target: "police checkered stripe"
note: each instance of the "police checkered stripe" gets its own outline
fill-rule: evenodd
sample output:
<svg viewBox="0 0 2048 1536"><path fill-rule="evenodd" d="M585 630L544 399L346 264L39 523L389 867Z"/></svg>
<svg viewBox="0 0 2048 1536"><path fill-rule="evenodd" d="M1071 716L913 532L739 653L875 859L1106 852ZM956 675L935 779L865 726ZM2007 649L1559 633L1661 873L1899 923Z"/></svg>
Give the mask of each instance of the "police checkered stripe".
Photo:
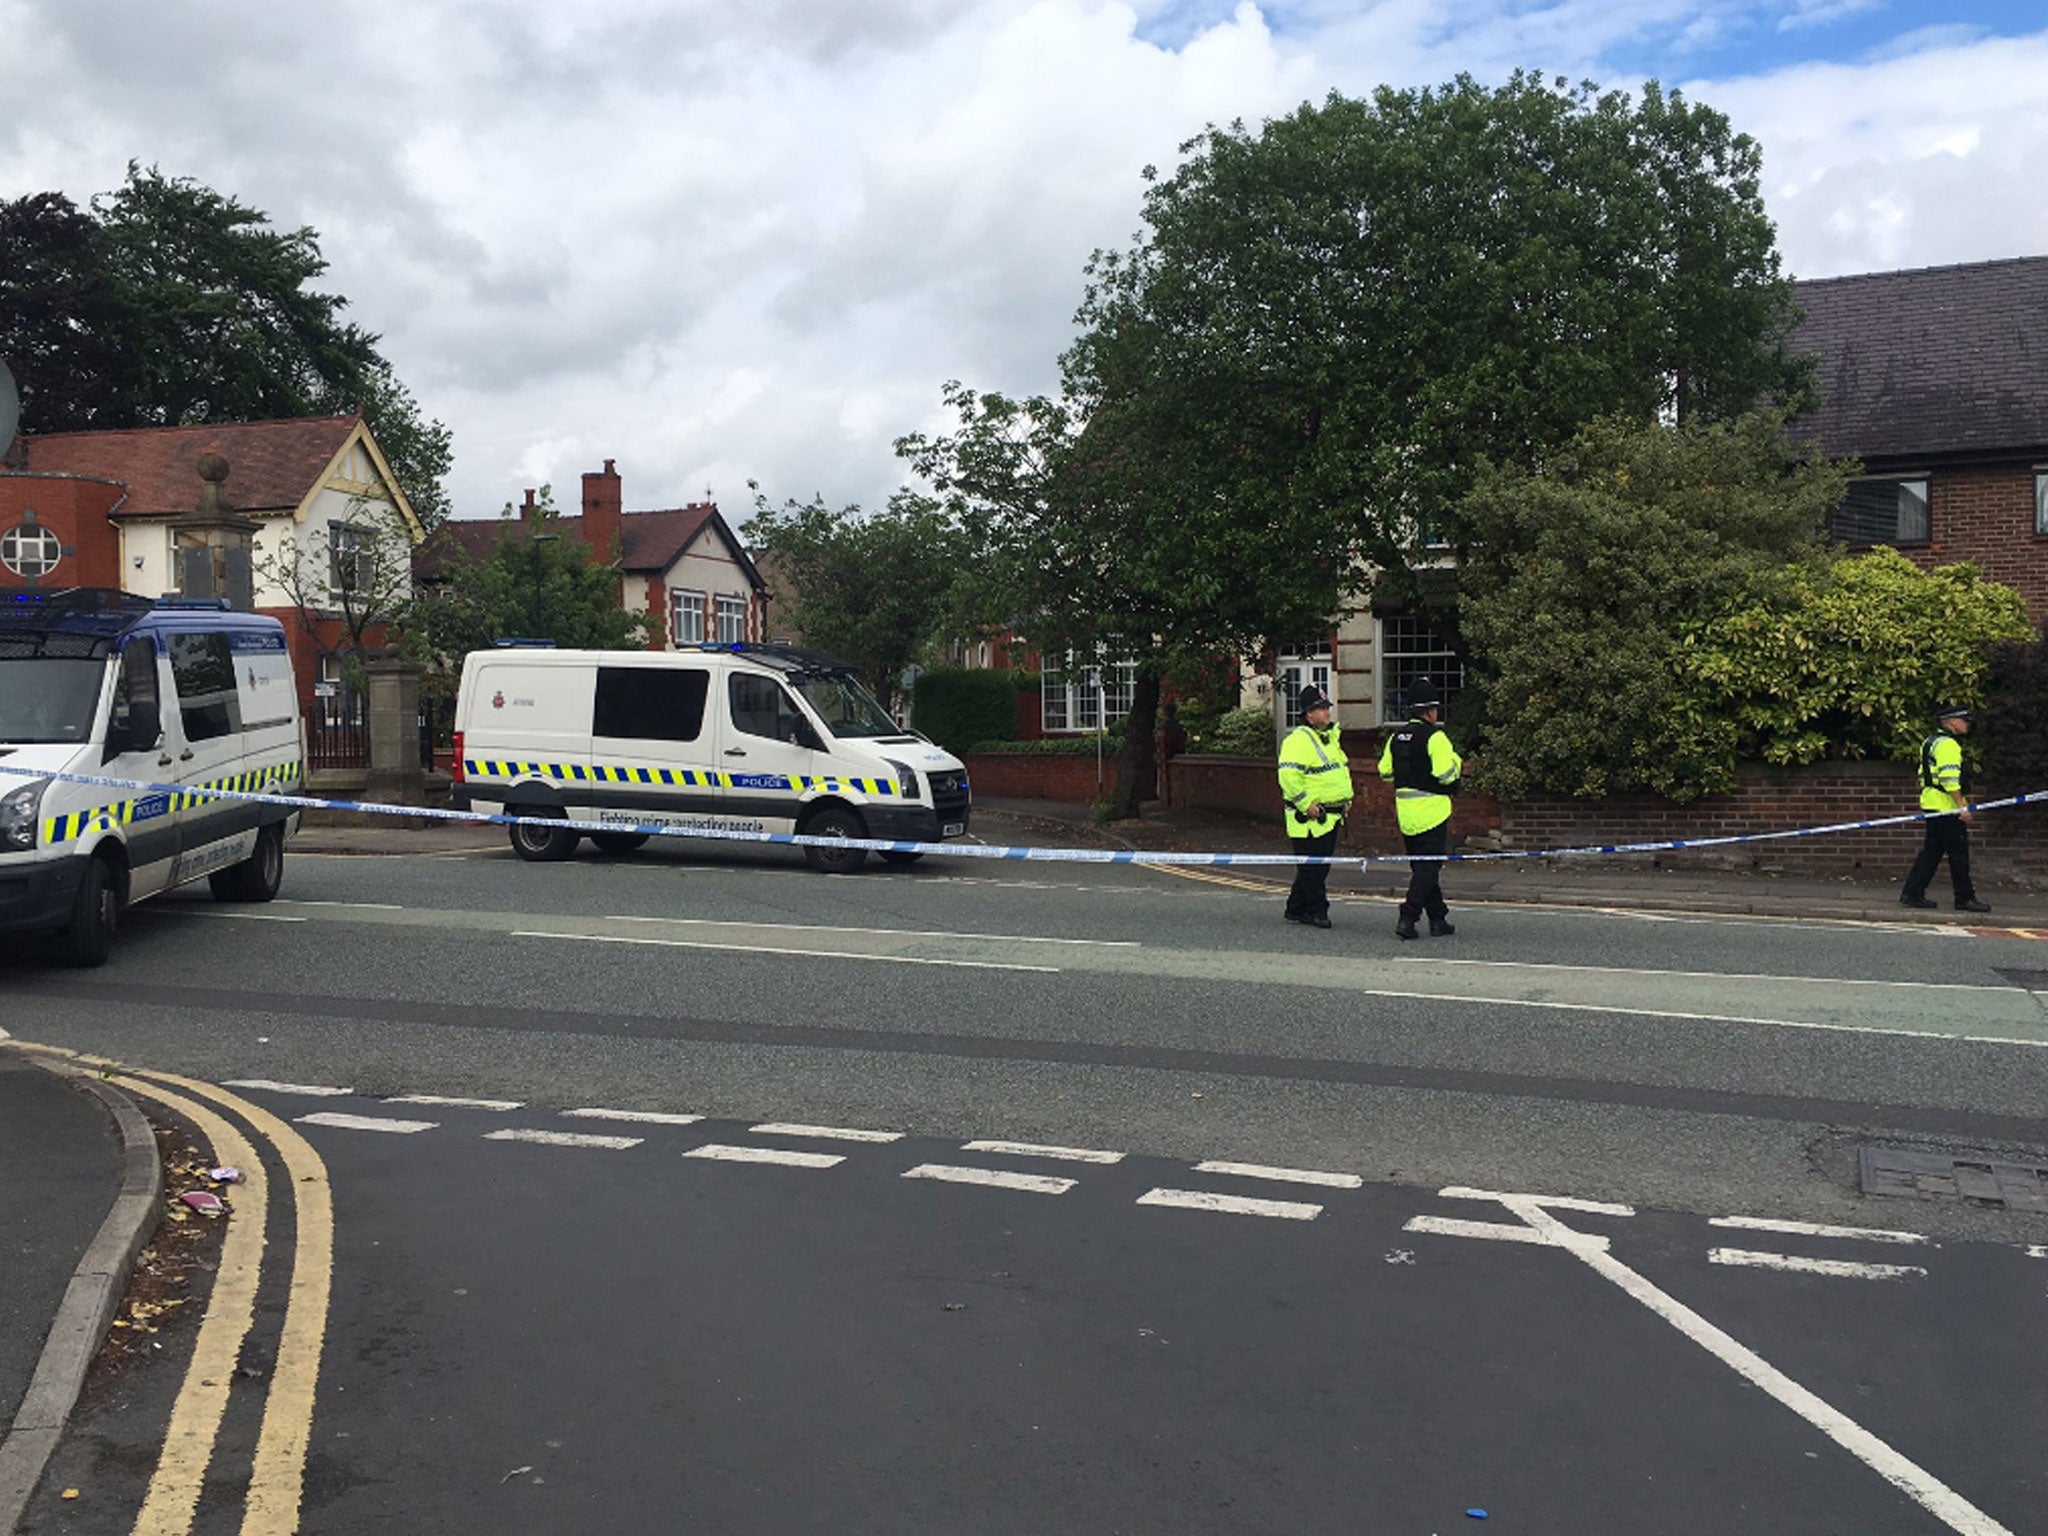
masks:
<svg viewBox="0 0 2048 1536"><path fill-rule="evenodd" d="M300 763L295 761L233 775L196 786L149 786L155 793L110 803L90 809L43 819L41 840L45 846L57 846L93 833L109 832L117 827L191 808L209 800L258 793L276 786L297 784L301 775ZM75 782L89 782L134 787L122 781L95 779L71 779ZM65 780L69 776L36 774ZM147 804L160 797L162 804Z"/></svg>
<svg viewBox="0 0 2048 1536"><path fill-rule="evenodd" d="M879 798L898 797L898 787L894 779L770 774L738 774L716 771L601 764L590 765L464 758L464 777L475 784L544 779L556 784L595 783L711 788L738 788L769 791L842 793L857 792Z"/></svg>
<svg viewBox="0 0 2048 1536"><path fill-rule="evenodd" d="M538 817L320 798L302 795L220 790L215 797L295 808L333 810L490 825L533 825L556 831L624 833L785 846L817 846L840 850L942 854L956 857L1026 861L1173 866L1265 866L1405 864L1416 861L1409 854L1358 856L1310 856L1283 854L1172 853L1135 850L1056 849L957 842L939 843L877 839L834 838L701 827ZM1461 863L1652 852L1804 838L1923 822L1943 813L1917 812L1897 816L1819 826L1708 838L1431 856L1436 862ZM0 763L0 776L68 782L141 791L146 795L183 793L180 786L98 776L47 772ZM2048 804L2048 789L1973 803L1973 813L2031 804Z"/></svg>

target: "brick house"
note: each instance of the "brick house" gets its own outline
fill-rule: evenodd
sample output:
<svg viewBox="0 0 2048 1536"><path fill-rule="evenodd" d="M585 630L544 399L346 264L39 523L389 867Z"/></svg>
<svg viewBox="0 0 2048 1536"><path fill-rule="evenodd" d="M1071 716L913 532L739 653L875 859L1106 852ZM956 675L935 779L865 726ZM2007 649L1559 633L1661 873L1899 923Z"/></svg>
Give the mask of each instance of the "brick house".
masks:
<svg viewBox="0 0 2048 1536"><path fill-rule="evenodd" d="M1794 291L1806 316L1791 338L1792 349L1816 359L1823 398L1818 410L1792 424L1794 438L1824 457L1861 459L1865 472L1832 522L1833 535L1854 549L1891 545L1922 568L1968 560L2023 595L2034 623L2048 622L2048 256L1799 282Z"/></svg>
<svg viewBox="0 0 2048 1536"><path fill-rule="evenodd" d="M229 511L252 522L253 607L285 621L304 710L310 715L317 681L333 673L335 656L347 637L329 610L296 602L294 592L262 576L289 545L308 561L326 558L322 547L371 507L387 515L415 543L424 533L364 418L352 416L21 436L0 473L0 591L97 585L155 598L181 593L180 562L191 534L179 526L201 502L200 460L210 454L227 461L219 499ZM327 585L330 572L309 569L297 583L299 599Z"/></svg>
<svg viewBox="0 0 2048 1536"><path fill-rule="evenodd" d="M768 585L716 505L704 501L670 509L624 512L621 479L612 460L606 459L602 470L582 474L580 516L559 516L551 526L561 536L586 543L596 564L615 566L620 574L620 602L625 611L649 617L649 631L660 634L667 649L694 644L763 640L767 634ZM523 537L537 511L534 492L529 490L520 516L446 521L414 555L414 578L423 585L445 581L458 550L472 560L486 559L502 539Z"/></svg>

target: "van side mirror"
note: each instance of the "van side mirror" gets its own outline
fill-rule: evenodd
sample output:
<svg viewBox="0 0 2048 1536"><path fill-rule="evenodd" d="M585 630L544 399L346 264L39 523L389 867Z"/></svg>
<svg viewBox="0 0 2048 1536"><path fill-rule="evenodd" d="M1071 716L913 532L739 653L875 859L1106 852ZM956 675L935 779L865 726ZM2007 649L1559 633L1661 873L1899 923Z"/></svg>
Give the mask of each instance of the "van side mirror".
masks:
<svg viewBox="0 0 2048 1536"><path fill-rule="evenodd" d="M130 751L150 750L160 742L163 732L158 706L152 701L135 701L130 706L126 723L109 730L106 748L109 757Z"/></svg>

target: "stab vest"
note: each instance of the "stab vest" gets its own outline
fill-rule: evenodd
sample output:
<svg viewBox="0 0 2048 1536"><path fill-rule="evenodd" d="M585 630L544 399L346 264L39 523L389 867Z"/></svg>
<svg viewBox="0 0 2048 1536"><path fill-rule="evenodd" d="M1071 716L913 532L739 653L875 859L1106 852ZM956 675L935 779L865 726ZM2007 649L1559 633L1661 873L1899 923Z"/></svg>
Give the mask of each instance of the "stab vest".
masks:
<svg viewBox="0 0 2048 1536"><path fill-rule="evenodd" d="M1411 721L1389 738L1393 771L1392 782L1396 789L1418 790L1436 794L1449 794L1449 789L1437 781L1430 763L1429 741L1442 727L1425 722Z"/></svg>

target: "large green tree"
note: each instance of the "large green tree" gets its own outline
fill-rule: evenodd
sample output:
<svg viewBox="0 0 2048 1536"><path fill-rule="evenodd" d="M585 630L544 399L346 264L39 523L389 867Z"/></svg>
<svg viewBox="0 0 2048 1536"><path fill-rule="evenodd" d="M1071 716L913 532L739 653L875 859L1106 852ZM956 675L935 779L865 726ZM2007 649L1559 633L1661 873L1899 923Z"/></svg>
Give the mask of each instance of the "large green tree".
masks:
<svg viewBox="0 0 2048 1536"><path fill-rule="evenodd" d="M865 516L857 506L834 510L820 499L774 507L757 494L755 514L742 529L749 542L766 551L772 571L787 582L787 615L806 643L855 665L880 700L893 706L902 691L902 676L912 664L928 665L935 645L956 622L956 593L965 564L965 544L958 524L932 499L903 491L880 513Z"/></svg>
<svg viewBox="0 0 2048 1536"><path fill-rule="evenodd" d="M378 350L379 336L342 318L348 301L312 286L327 269L314 229L275 229L264 213L195 182L131 164L124 185L81 210L59 193L39 193L0 205L0 351L20 378L26 428L42 432L266 419L363 411L408 498L430 528L447 515L444 478L453 457L449 429L426 416Z"/></svg>

